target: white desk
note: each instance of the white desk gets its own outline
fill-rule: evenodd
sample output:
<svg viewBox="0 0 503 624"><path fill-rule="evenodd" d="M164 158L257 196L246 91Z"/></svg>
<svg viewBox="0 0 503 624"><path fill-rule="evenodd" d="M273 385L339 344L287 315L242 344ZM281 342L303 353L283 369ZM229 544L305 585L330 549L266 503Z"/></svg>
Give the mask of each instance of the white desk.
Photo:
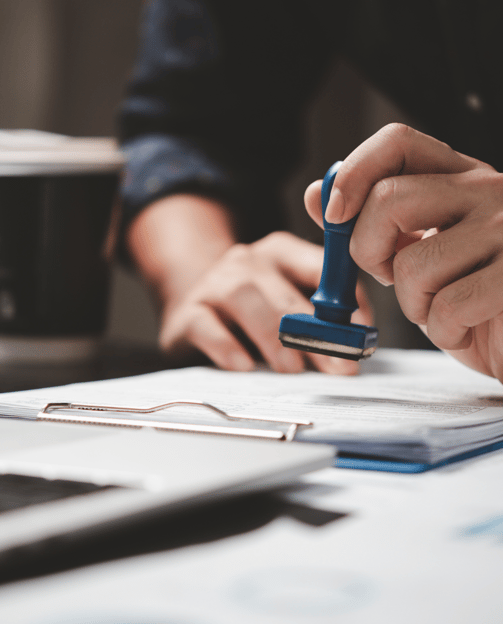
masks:
<svg viewBox="0 0 503 624"><path fill-rule="evenodd" d="M0 587L0 622L7 624L257 624L377 623L486 624L503 622L503 451L422 475L403 475L328 469L305 478L312 486L289 496L325 509L348 513L346 517L320 527L310 527L290 519L280 519L254 532L208 544L116 562Z"/></svg>

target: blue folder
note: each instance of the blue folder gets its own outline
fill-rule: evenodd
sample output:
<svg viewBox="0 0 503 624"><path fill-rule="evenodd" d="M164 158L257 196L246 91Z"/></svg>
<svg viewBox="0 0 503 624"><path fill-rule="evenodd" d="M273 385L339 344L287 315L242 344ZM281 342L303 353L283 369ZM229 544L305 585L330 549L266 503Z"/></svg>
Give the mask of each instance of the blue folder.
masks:
<svg viewBox="0 0 503 624"><path fill-rule="evenodd" d="M338 468L367 470L393 472L398 473L419 473L444 466L456 462L462 461L483 454L495 451L503 448L503 440L489 445L456 455L443 461L431 464L415 462L410 462L394 460L385 460L370 458L350 456L342 454L338 455L335 460L334 466Z"/></svg>

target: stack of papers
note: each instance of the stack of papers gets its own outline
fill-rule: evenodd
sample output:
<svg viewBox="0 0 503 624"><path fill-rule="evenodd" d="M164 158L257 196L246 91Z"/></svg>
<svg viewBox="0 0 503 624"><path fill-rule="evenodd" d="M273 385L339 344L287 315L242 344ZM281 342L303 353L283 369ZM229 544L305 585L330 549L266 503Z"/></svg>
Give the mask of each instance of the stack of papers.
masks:
<svg viewBox="0 0 503 624"><path fill-rule="evenodd" d="M250 373L229 372L201 367L166 371L124 379L70 385L62 387L2 394L0 398L0 414L34 419L47 402L79 402L133 408L149 407L175 400L206 401L227 413L245 420L230 423L210 411L191 406L173 408L149 417L117 413L117 417L152 419L262 429L288 429L287 422L297 418L311 420L312 427L300 426L295 436L295 440L328 443L337 446L339 455L345 455L433 465L460 455L503 442L503 388L497 380L472 371L443 353L424 351L382 350L363 364L361 374L354 377L338 377L312 372L287 375L260 370ZM271 418L286 424L250 421L247 417Z"/></svg>

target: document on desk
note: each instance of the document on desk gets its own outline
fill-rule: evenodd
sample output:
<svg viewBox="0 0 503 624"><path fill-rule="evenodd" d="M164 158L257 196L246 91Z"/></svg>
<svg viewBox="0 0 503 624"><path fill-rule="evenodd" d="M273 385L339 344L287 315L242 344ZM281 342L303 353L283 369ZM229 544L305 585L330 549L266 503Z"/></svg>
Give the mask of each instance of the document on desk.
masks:
<svg viewBox="0 0 503 624"><path fill-rule="evenodd" d="M362 364L362 374L351 377L340 377L311 372L296 374L279 374L265 370L246 373L228 372L202 367L172 370L129 378L77 384L47 389L0 394L0 411L3 415L33 418L47 402L79 402L137 408L153 406L175 400L205 401L242 420L231 423L231 427L267 430L287 429L289 419L302 418L312 421L312 426L300 426L295 433L295 440L335 444L340 454L434 464L464 453L503 441L503 388L498 381L470 370L443 353L425 351L383 350ZM180 406L155 415L156 420L230 426L228 421L222 422L219 416L194 406ZM252 422L247 417L272 418L286 423ZM119 415L125 418L146 418L130 413Z"/></svg>

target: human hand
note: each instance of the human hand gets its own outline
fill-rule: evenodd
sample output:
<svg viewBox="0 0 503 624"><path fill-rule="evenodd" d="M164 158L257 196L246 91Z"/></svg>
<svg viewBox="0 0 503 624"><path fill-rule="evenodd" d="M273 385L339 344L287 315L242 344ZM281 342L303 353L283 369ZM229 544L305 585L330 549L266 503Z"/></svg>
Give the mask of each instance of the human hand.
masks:
<svg viewBox="0 0 503 624"><path fill-rule="evenodd" d="M385 285L394 284L398 300L407 318L421 326L434 344L476 370L503 380L503 184L503 176L488 165L452 150L449 146L401 124L390 124L377 133L352 152L339 169L325 216L329 222L344 222L359 213L350 244L350 253L358 265ZM316 182L306 190L306 208L314 220L322 226L320 192L321 182Z"/></svg>
<svg viewBox="0 0 503 624"><path fill-rule="evenodd" d="M309 354L283 347L278 338L278 327L283 314L301 312L312 314L313 306L303 292L317 288L320 279L323 259L323 248L284 232L277 232L249 245L236 244L220 257L188 291L183 299L173 308L166 306L161 324L160 343L164 350L175 355L195 348L202 352L223 369L243 371L251 370L255 364L254 357L259 356L276 371L286 373L300 372L307 366L324 372L342 374L354 374L359 370L356 362L315 354ZM372 312L360 285L357 292L360 308L354 315L355 322L372 324Z"/></svg>

